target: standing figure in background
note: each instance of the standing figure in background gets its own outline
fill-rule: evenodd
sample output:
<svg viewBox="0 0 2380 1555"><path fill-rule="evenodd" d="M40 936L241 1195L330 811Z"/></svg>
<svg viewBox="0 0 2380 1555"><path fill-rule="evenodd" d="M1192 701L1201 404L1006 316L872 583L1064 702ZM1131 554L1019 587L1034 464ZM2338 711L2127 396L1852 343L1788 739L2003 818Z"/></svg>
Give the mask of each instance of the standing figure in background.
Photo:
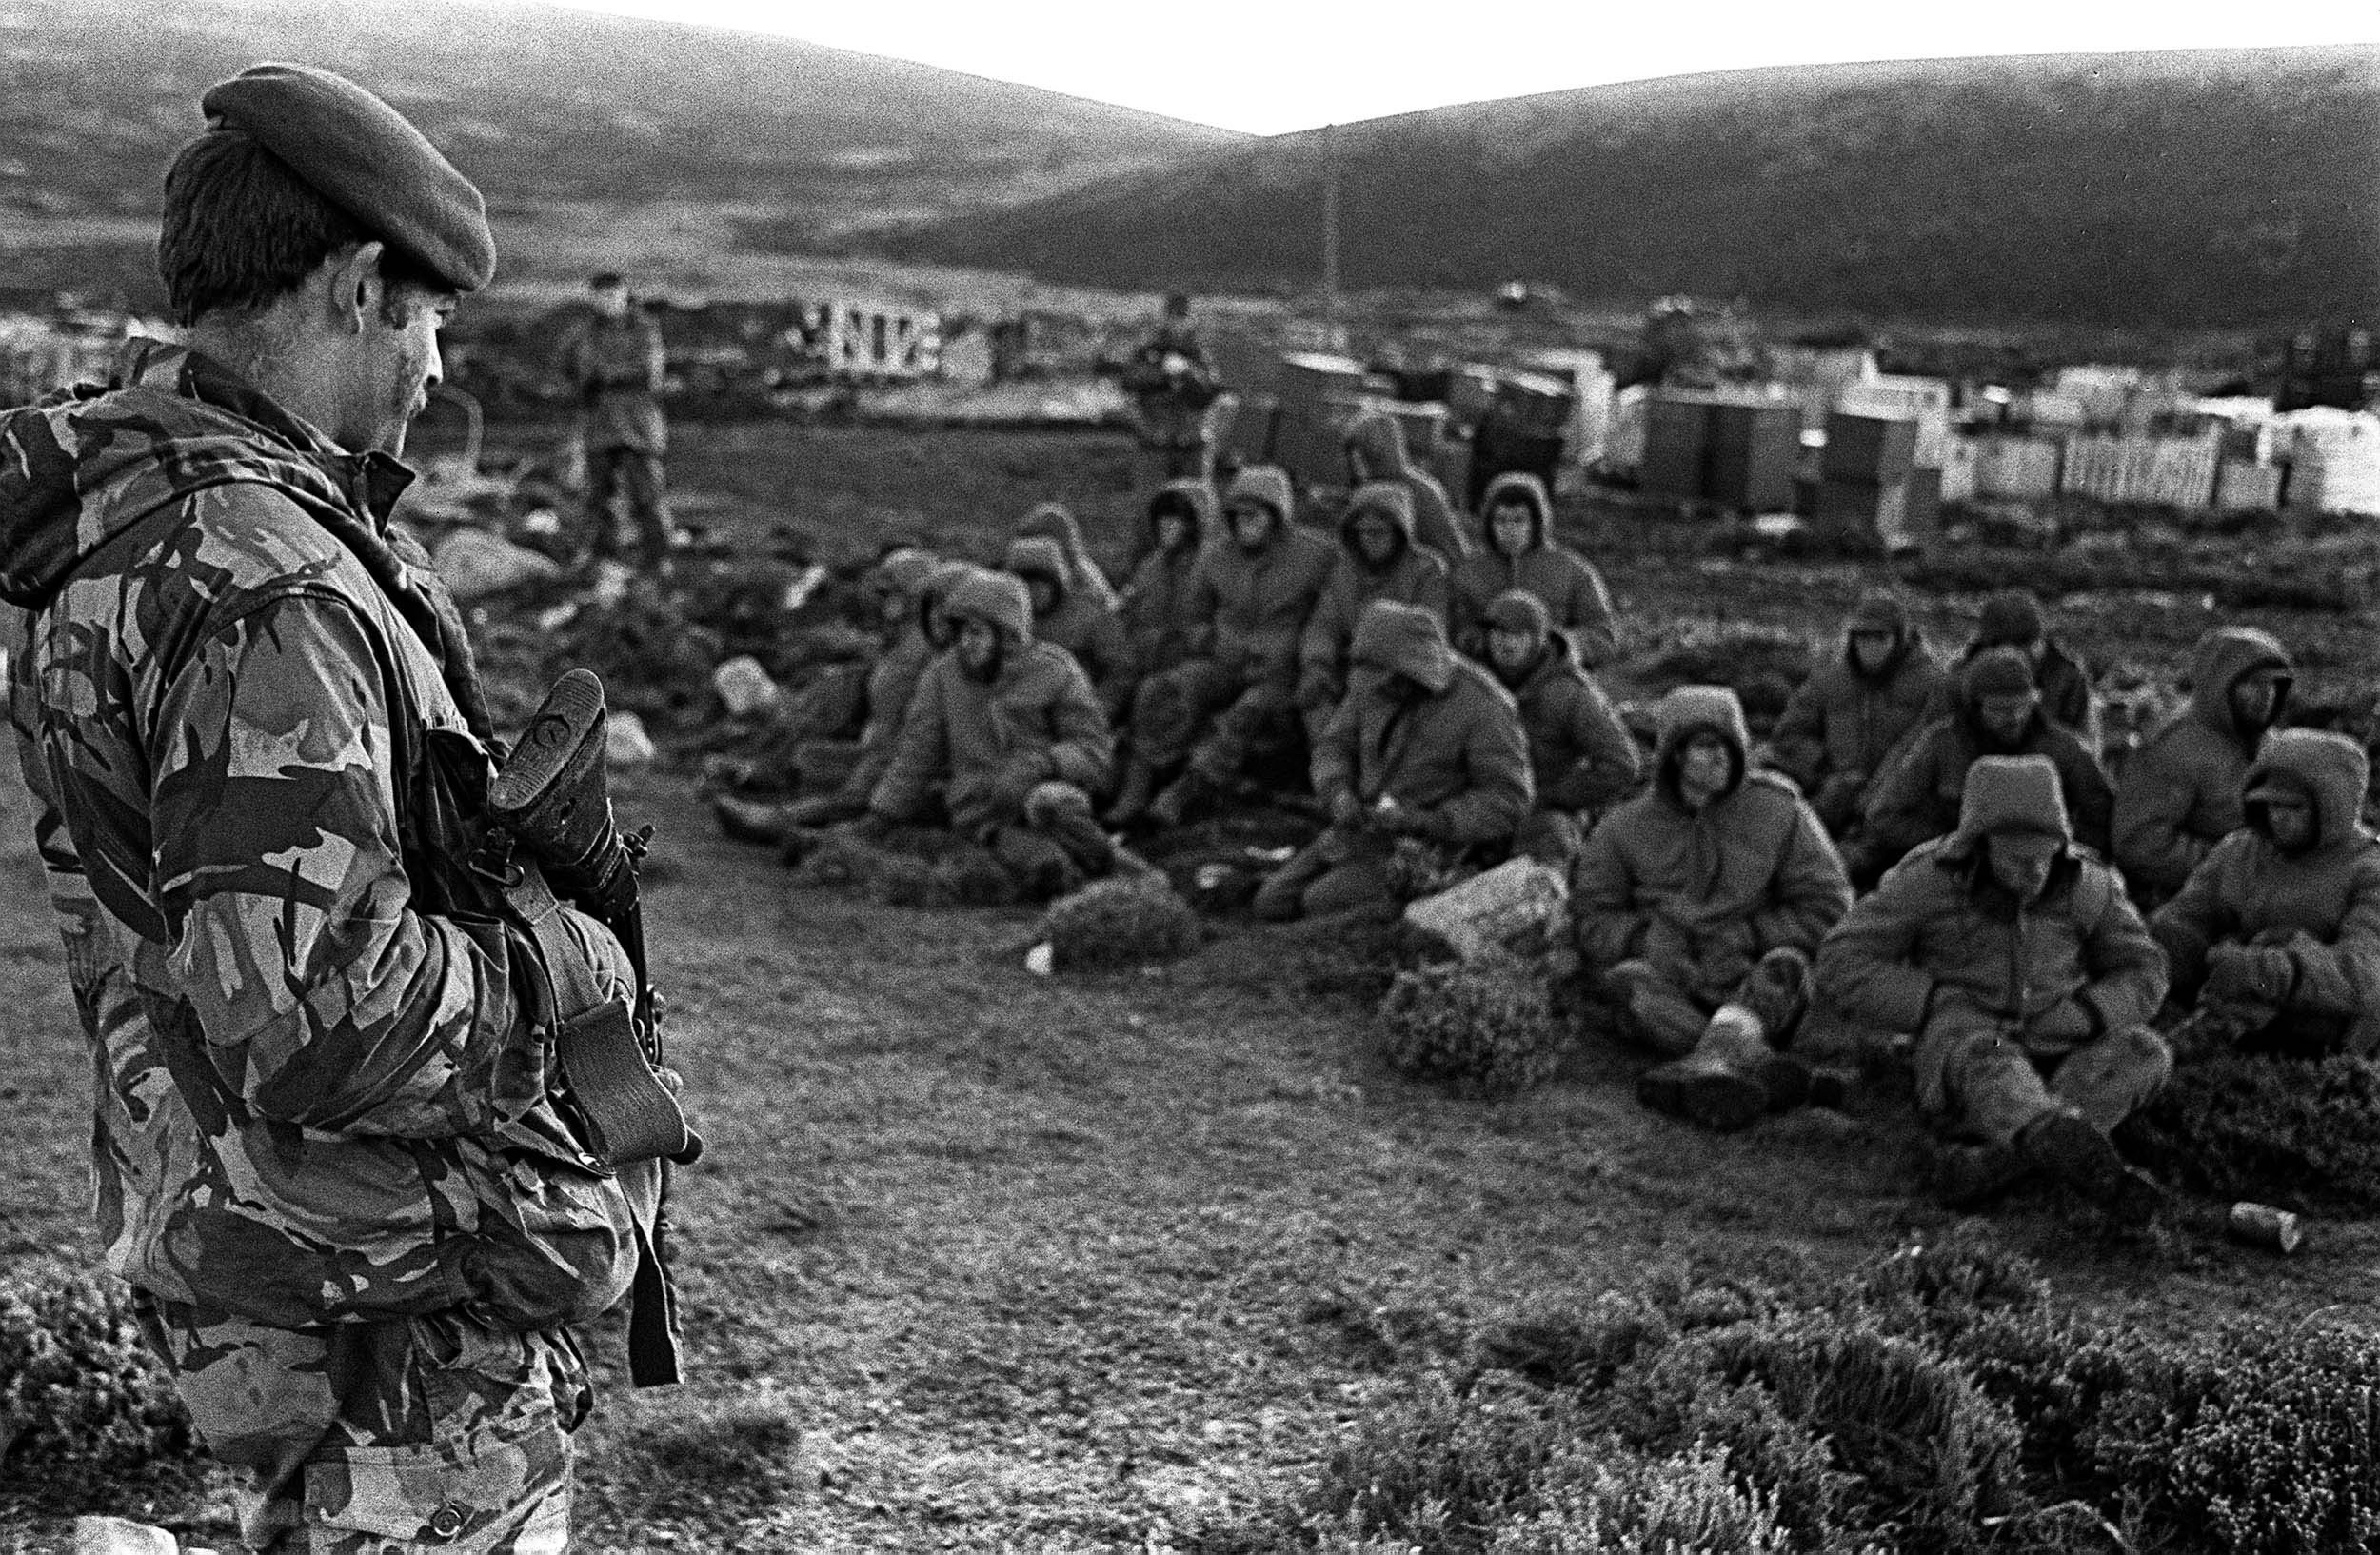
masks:
<svg viewBox="0 0 2380 1555"><path fill-rule="evenodd" d="M563 347L564 374L577 393L586 462L586 560L599 562L618 554L615 499L625 493L638 536L640 561L654 575L668 573L671 529L663 462L666 451L666 429L660 401L665 374L665 351L657 323L636 305L620 275L605 271L589 279L590 313L566 334Z"/></svg>
<svg viewBox="0 0 2380 1555"><path fill-rule="evenodd" d="M1136 349L1121 376L1123 389L1133 398L1140 446L1148 467L1141 484L1144 489L1177 478L1212 479L1212 447L1208 412L1221 393L1210 357L1189 319L1189 298L1173 292L1164 299L1162 318L1154 333Z"/></svg>

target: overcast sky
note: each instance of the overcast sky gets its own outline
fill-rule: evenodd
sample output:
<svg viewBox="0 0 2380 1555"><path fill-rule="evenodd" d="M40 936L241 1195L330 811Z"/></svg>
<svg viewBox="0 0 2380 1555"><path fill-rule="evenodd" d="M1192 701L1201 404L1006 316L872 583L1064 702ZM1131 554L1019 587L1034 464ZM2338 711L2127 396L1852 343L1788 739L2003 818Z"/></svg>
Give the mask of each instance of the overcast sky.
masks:
<svg viewBox="0 0 2380 1555"><path fill-rule="evenodd" d="M859 51L895 56L1251 132L1275 133L1463 102L1670 74L1762 66L1889 58L2380 41L2380 0L1889 0L1885 3L1773 0L1447 0L1443 3L1320 4L1302 0L562 0L580 8L765 31Z"/></svg>

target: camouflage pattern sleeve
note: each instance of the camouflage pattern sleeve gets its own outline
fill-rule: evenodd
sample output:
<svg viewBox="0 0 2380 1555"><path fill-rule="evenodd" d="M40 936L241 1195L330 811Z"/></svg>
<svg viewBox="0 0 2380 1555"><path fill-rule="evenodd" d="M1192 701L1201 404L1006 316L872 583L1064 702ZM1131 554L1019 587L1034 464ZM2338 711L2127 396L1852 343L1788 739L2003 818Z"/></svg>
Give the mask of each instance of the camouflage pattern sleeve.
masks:
<svg viewBox="0 0 2380 1555"><path fill-rule="evenodd" d="M149 737L156 888L166 914L173 981L187 994L216 1069L257 1112L288 1123L352 1133L437 1138L485 1130L534 1104L537 1064L500 1064L526 1021L518 1013L505 933L414 912L401 858L393 753L380 656L366 626L344 600L308 590L275 597L219 630L170 683Z"/></svg>

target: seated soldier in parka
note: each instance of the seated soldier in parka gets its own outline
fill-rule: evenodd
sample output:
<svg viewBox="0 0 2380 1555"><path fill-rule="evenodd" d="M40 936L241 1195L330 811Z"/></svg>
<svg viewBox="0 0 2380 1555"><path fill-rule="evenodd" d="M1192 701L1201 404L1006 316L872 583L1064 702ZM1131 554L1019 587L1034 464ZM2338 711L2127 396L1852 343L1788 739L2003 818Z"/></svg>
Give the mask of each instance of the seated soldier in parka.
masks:
<svg viewBox="0 0 2380 1555"><path fill-rule="evenodd" d="M803 772L843 770L843 776L831 789L787 803L773 803L724 792L713 795L714 812L724 833L747 841L783 844L793 827L823 826L862 815L887 759L917 682L937 654L948 645L947 628L938 644L928 624L927 591L938 584L943 588L972 568L967 564L940 560L922 549L904 547L886 553L868 576L865 588L878 615L883 646L864 676L862 729L857 740L802 740L791 764Z"/></svg>
<svg viewBox="0 0 2380 1555"><path fill-rule="evenodd" d="M1967 775L1973 763L1983 756L2041 755L2058 771L2064 805L2077 840L2103 859L2107 854L2113 804L2112 790L2099 759L2072 731L2044 715L2024 657L2005 646L1984 652L1955 679L1956 711L1921 728L1888 773L1872 789L1860 836L1846 851L1854 882L1871 882L1918 844L1954 832L1959 825Z"/></svg>
<svg viewBox="0 0 2380 1555"><path fill-rule="evenodd" d="M1507 847L1533 802L1528 752L1517 707L1483 668L1454 655L1438 615L1386 600L1368 605L1356 632L1350 692L1312 755L1312 781L1332 820L1328 828L1263 883L1253 904L1258 917L1278 920L1360 908L1395 909L1398 904L1391 865L1398 839L1413 838L1446 859Z"/></svg>
<svg viewBox="0 0 2380 1555"><path fill-rule="evenodd" d="M2192 872L2183 889L2152 915L2151 929L2171 958L2174 994L2196 1007L2170 1038L2181 1062L2234 1047L2307 1058L2342 1050L2368 1056L2380 1049L2380 844L2360 822L2370 763L2361 745L2336 732L2291 729L2272 732L2243 782L2245 826L2221 842Z"/></svg>
<svg viewBox="0 0 2380 1555"><path fill-rule="evenodd" d="M1132 687L1131 654L1121 617L1115 608L1081 587L1062 547L1052 539L1028 537L1011 542L1002 569L1025 583L1032 605L1035 641L1063 648L1089 677L1110 722L1127 705Z"/></svg>
<svg viewBox="0 0 2380 1555"><path fill-rule="evenodd" d="M1404 488L1409 495L1413 534L1418 541L1438 552L1451 566L1466 556L1471 545L1455 519L1455 508L1441 482L1411 457L1402 424L1386 411L1371 410L1359 415L1350 426L1343 445L1353 484L1392 483Z"/></svg>
<svg viewBox="0 0 2380 1555"><path fill-rule="evenodd" d="M1953 1205L1977 1201L2037 1170L2079 1186L2124 1219L2146 1220L2162 1197L2155 1185L2126 1165L2108 1135L2156 1093L2172 1071L2171 1052L2147 1023L2166 994L2168 963L2112 869L2073 846L2056 768L2045 756L1978 759L1965 785L1959 828L1911 852L1825 941L1816 963L1817 999L1852 1026L1881 1035L1914 1034L1918 1109L1949 1143L1936 1154L1936 1189Z"/></svg>
<svg viewBox="0 0 2380 1555"><path fill-rule="evenodd" d="M2255 628L2223 628L2207 632L2195 646L2190 699L2131 756L2115 787L2112 853L2137 903L2148 909L2172 896L2211 850L2243 824L2242 784L2263 736L2280 722L2294 676L2291 657L2276 637Z"/></svg>
<svg viewBox="0 0 2380 1555"><path fill-rule="evenodd" d="M2103 756L2105 745L2101 713L2087 664L2050 635L2042 601L2031 588L2012 588L1988 595L1981 608L1976 631L1951 667L1923 718L1928 724L1951 712L1959 677L1982 655L1996 648L2013 648L2026 659L2047 718L2073 733L2095 758Z"/></svg>
<svg viewBox="0 0 2380 1555"><path fill-rule="evenodd" d="M1633 1036L1670 1057L1696 1050L1714 1013L1738 993L1772 951L1806 958L1850 905L1852 892L1834 845L1788 779L1749 768L1751 739L1736 693L1725 687L1685 686L1671 691L1656 707L1658 731L1653 787L1611 813L1587 836L1572 872L1571 910L1582 967L1626 1002Z"/></svg>
<svg viewBox="0 0 2380 1555"><path fill-rule="evenodd" d="M1591 668L1608 663L1616 651L1616 617L1602 575L1582 556L1554 540L1551 500L1541 481L1530 473L1509 472L1493 478L1482 496L1482 546L1456 564L1450 629L1458 651L1484 657L1487 608L1497 596L1516 588L1542 601L1551 625L1566 636L1579 664Z"/></svg>
<svg viewBox="0 0 2380 1555"><path fill-rule="evenodd" d="M1598 817L1638 786L1643 772L1642 753L1601 687L1577 661L1569 636L1550 627L1545 605L1535 595L1515 588L1494 599L1482 614L1486 665L1517 704L1529 748L1537 804L1516 836L1513 852L1565 867Z"/></svg>
<svg viewBox="0 0 2380 1555"><path fill-rule="evenodd" d="M926 823L935 818L935 784L943 784L941 806L954 830L989 847L1030 894L1053 897L1113 869L1115 850L1093 818L1090 794L1108 780L1113 746L1102 711L1081 668L1062 648L1034 640L1025 585L1014 576L978 572L954 588L944 608L960 629L957 644L927 669L912 700L886 769L870 801L868 823Z"/></svg>
<svg viewBox="0 0 2380 1555"><path fill-rule="evenodd" d="M1318 740L1346 693L1353 637L1367 605L1378 599L1417 607L1446 622L1451 589L1447 562L1438 552L1417 540L1411 497L1403 488L1388 481L1360 486L1351 498L1339 524L1340 548L1327 583L1305 628L1300 641L1298 701L1311 743Z"/></svg>
<svg viewBox="0 0 2380 1555"><path fill-rule="evenodd" d="M1168 483L1147 503L1143 516L1143 547L1121 598L1120 612L1129 649L1133 686L1171 670L1194 657L1201 623L1198 613L1197 587L1198 566L1208 538L1216 532L1217 501L1213 487L1202 481L1185 479Z"/></svg>
<svg viewBox="0 0 2380 1555"><path fill-rule="evenodd" d="M1012 539L1039 538L1056 541L1064 551L1075 591L1087 593L1091 598L1110 610L1120 608L1121 596L1091 552L1075 513L1063 503L1047 502L1037 505L1019 522Z"/></svg>
<svg viewBox="0 0 2380 1555"><path fill-rule="evenodd" d="M1910 622L1905 604L1892 591L1877 588L1863 595L1845 628L1843 653L1819 664L1794 695L1770 738L1772 764L1795 779L1833 835L1843 840L1861 821L1868 794L1921 727L1927 706L1943 685L1944 673L1928 651L1920 630Z"/></svg>
<svg viewBox="0 0 2380 1555"><path fill-rule="evenodd" d="M1158 826L1172 827L1230 787L1258 748L1276 743L1294 747L1301 735L1295 698L1299 636L1330 572L1334 552L1326 539L1295 524L1293 491L1286 473L1274 466L1241 469L1225 491L1223 541L1204 547L1194 563L1189 608L1191 658L1141 682L1131 720L1130 763L1109 823L1122 827L1145 817ZM1180 777L1159 792L1158 783L1187 763Z"/></svg>

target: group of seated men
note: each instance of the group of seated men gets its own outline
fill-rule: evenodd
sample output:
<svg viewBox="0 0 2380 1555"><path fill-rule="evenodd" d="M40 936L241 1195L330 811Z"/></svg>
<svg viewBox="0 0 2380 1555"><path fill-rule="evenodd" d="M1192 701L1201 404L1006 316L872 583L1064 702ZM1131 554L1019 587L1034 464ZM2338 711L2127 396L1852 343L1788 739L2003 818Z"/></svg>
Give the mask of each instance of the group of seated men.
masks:
<svg viewBox="0 0 2380 1555"><path fill-rule="evenodd" d="M2177 1056L2246 1045L2302 1054L2380 1047L2380 846L2362 825L2367 752L2345 735L2280 728L2293 676L2288 649L2262 630L2219 628L2198 646L2189 702L2108 775L2089 674L2047 631L2039 600L2020 589L1992 596L1964 653L1938 664L1897 598L1879 590L1860 600L1841 639L1757 748L1733 689L1687 685L1659 700L1650 766L1591 671L1616 650L1615 614L1601 577L1555 538L1550 496L1527 475L1491 483L1470 536L1378 417L1350 440L1369 450L1332 543L1298 521L1291 480L1270 466L1240 469L1220 496L1195 479L1169 483L1146 506L1142 553L1123 589L1111 588L1063 508L1036 509L996 570L896 550L876 570L892 639L870 671L867 721L840 788L786 807L789 826L945 824L988 847L1030 889L1052 894L1119 867L1118 833L1176 826L1245 785L1252 762L1303 747L1325 828L1260 885L1254 911L1273 920L1394 905L1400 850L1450 865L1527 855L1567 870L1576 977L1616 1006L1624 1031L1665 1057L1639 1084L1648 1105L1726 1130L1840 1088L1852 1055L1881 1041L1909 1056L1921 1109L1942 1138L1936 1186L1952 1202L1977 1201L2037 1170L2078 1184L2126 1216L2153 1208L2157 1189L2118 1154L2110 1132L2162 1087ZM2172 992L2192 1007L2167 1033L2151 1026Z"/></svg>

